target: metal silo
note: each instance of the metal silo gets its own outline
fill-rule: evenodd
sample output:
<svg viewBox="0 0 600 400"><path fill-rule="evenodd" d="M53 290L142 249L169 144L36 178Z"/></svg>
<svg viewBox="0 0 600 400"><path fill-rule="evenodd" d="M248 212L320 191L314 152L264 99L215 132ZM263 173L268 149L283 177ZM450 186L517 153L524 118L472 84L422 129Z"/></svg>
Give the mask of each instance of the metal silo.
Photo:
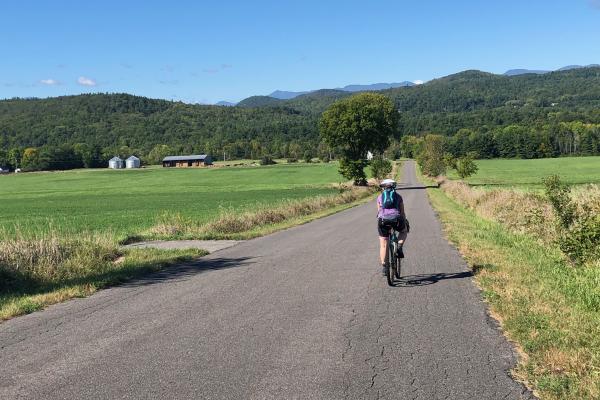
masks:
<svg viewBox="0 0 600 400"><path fill-rule="evenodd" d="M109 168L114 169L120 169L124 168L124 165L123 160L118 157L113 157L113 158L109 160Z"/></svg>
<svg viewBox="0 0 600 400"><path fill-rule="evenodd" d="M126 160L126 168L130 169L131 168L140 168L140 159L132 155Z"/></svg>

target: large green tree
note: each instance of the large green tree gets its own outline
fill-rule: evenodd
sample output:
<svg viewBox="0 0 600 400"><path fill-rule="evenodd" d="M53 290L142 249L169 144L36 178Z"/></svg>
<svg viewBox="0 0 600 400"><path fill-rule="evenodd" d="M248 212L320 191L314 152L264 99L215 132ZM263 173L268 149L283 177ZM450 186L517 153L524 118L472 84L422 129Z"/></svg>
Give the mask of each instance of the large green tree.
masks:
<svg viewBox="0 0 600 400"><path fill-rule="evenodd" d="M388 97L373 93L363 93L340 100L331 105L323 114L319 122L320 133L324 141L330 146L337 149L340 153L340 173L348 179L352 179L356 185L364 185L366 181L365 169L367 152L381 153L388 147L391 136L397 132L398 114L393 103Z"/></svg>
<svg viewBox="0 0 600 400"><path fill-rule="evenodd" d="M445 140L442 135L428 134L424 138L422 151L417 158L419 165L424 173L430 176L436 176L443 175L446 171L446 163L444 159L445 151Z"/></svg>

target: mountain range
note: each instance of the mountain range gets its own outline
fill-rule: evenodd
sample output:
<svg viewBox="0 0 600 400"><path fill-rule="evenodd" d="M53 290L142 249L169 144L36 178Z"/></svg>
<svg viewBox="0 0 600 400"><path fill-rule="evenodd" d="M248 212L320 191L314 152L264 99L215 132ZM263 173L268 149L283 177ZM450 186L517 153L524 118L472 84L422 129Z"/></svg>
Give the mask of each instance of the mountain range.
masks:
<svg viewBox="0 0 600 400"><path fill-rule="evenodd" d="M527 74L545 74L554 71L548 70L540 70L518 69L510 69L503 74L506 76L515 76ZM591 64L586 66L578 65L571 65L560 68L555 71L566 71L576 69L587 68L592 67L596 67L600 66L599 64Z"/></svg>
<svg viewBox="0 0 600 400"><path fill-rule="evenodd" d="M379 83L363 85L359 84L355 84L347 85L341 88L335 88L332 90L338 90L348 92L375 91L396 88L401 87L414 86L415 83L407 81L396 83ZM267 96L282 100L287 100L292 99L298 96L316 91L302 91L298 92L288 91L284 91L276 90Z"/></svg>
<svg viewBox="0 0 600 400"><path fill-rule="evenodd" d="M323 89L307 91L287 91L277 90L267 95L260 95L248 97L237 103L224 101L214 104L220 106L235 106L237 105L249 107L275 105L281 100L291 100L301 96L325 90L330 90L342 92L376 91L404 87L410 87L418 84L408 81L403 82L366 84L367 85L355 84L347 85L341 88L329 89ZM501 75L508 76L516 76L528 74L535 74L539 75L554 72L550 70L511 69ZM598 67L600 64L592 64L588 65L569 65L561 68L554 71L564 71L583 68Z"/></svg>
<svg viewBox="0 0 600 400"><path fill-rule="evenodd" d="M256 99L259 98L264 98L260 105L264 105L267 103L271 103L268 98L280 100L290 100L303 95L320 91L321 90L332 90L344 92L378 91L381 90L412 86L417 85L413 82L407 81L401 82L368 84L364 85L360 84L355 84L347 85L341 88L329 89L323 89L307 91L285 91L277 90L266 96L251 96L250 98ZM220 101L214 105L225 106L233 106L239 104L225 101Z"/></svg>

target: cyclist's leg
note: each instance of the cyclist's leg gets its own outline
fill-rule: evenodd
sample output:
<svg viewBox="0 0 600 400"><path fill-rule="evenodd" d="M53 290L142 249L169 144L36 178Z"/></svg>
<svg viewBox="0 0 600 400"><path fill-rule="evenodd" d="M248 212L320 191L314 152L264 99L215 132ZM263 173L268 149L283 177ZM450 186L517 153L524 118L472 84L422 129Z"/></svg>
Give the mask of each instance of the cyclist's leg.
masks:
<svg viewBox="0 0 600 400"><path fill-rule="evenodd" d="M404 258L403 246L406 240L408 232L408 229L406 223L401 221L397 224L396 229L396 235L398 244L397 253L398 257L400 258Z"/></svg>
<svg viewBox="0 0 600 400"><path fill-rule="evenodd" d="M381 221L378 221L378 234L380 246L380 260L382 265L385 264L385 263L387 244L389 233L390 228L382 224Z"/></svg>
<svg viewBox="0 0 600 400"><path fill-rule="evenodd" d="M403 231L401 231L397 232L398 242L401 246L406 241L407 237L407 233L408 233L405 228Z"/></svg>
<svg viewBox="0 0 600 400"><path fill-rule="evenodd" d="M380 260L382 265L385 264L386 253L388 237L381 237L380 235L379 239L380 245Z"/></svg>
<svg viewBox="0 0 600 400"><path fill-rule="evenodd" d="M407 226L405 222L400 221L396 227L396 232L398 240L399 245L402 246L407 238L408 230Z"/></svg>

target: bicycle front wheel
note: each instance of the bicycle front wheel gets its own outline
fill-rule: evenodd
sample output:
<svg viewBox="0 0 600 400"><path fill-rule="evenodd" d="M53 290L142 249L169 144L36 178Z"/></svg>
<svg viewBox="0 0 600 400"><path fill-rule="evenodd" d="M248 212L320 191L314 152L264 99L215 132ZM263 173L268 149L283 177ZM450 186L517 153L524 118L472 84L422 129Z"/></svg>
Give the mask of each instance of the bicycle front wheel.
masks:
<svg viewBox="0 0 600 400"><path fill-rule="evenodd" d="M394 278L396 267L396 257L395 252L394 245L392 240L387 240L387 250L386 275L387 281L389 286L394 286Z"/></svg>
<svg viewBox="0 0 600 400"><path fill-rule="evenodd" d="M401 279L401 259L397 257L395 257L395 276L397 280Z"/></svg>

